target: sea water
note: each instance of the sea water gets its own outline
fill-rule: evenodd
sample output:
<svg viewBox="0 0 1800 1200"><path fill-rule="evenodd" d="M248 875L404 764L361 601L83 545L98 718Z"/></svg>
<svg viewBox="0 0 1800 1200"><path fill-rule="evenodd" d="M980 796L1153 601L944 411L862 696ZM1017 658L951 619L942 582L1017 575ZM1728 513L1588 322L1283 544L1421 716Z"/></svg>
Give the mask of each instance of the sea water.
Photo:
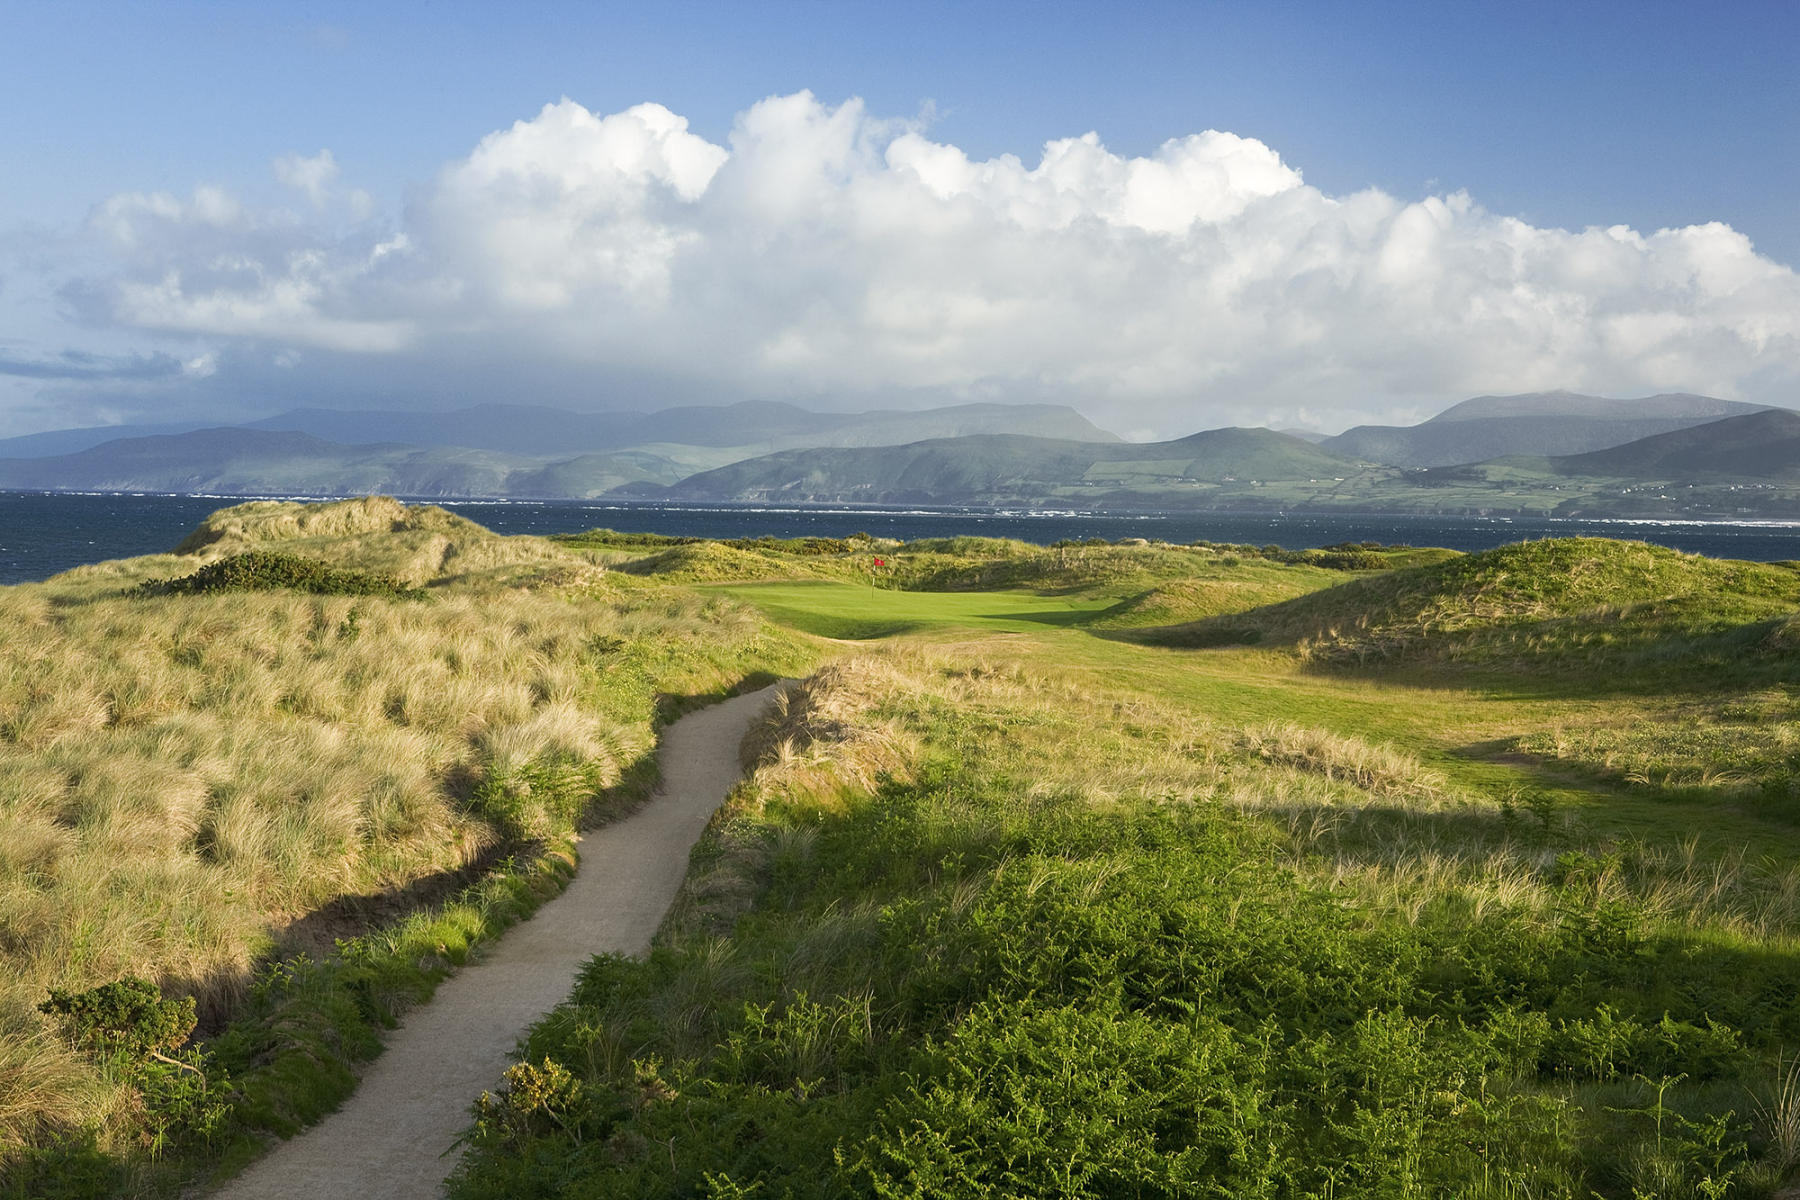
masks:
<svg viewBox="0 0 1800 1200"><path fill-rule="evenodd" d="M1641 540L1707 556L1767 561L1800 560L1800 524L1573 520L1395 515L1170 513L1106 514L953 508L838 508L597 501L494 502L490 501L419 501L437 503L499 533L540 535L597 528L705 538L847 536L859 532L905 540L964 535L1011 538L1043 545L1065 539L1138 537L1173 542L1210 541L1301 548L1366 541L1475 551L1518 540L1566 536L1601 536ZM211 511L243 500L239 497L0 492L0 584L42 579L80 564L171 550Z"/></svg>

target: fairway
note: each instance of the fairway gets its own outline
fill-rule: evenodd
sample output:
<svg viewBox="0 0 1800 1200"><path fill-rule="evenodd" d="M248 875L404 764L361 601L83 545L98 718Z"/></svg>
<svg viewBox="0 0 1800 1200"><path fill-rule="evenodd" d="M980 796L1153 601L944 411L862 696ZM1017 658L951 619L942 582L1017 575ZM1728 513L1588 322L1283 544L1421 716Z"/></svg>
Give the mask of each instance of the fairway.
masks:
<svg viewBox="0 0 1800 1200"><path fill-rule="evenodd" d="M718 590L753 605L772 620L814 635L845 640L867 640L907 634L977 630L993 633L1028 633L1076 625L1116 602L1121 596L1094 591L1068 595L1048 595L1016 590L981 592L908 592L830 581L712 585L704 590Z"/></svg>

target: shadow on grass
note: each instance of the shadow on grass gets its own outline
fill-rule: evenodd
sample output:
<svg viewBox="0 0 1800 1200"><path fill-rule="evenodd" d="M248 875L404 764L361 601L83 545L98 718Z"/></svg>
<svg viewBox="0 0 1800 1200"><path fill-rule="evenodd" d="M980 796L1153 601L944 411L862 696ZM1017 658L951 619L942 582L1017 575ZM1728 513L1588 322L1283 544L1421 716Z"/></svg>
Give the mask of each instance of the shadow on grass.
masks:
<svg viewBox="0 0 1800 1200"><path fill-rule="evenodd" d="M277 934L273 947L252 964L247 975L253 977L273 964L303 954L315 960L327 959L341 943L400 922L420 912L438 908L487 874L508 857L529 855L540 847L500 842L485 848L463 866L422 876L405 884L375 892L342 895L298 917ZM201 1003L200 1021L193 1036L202 1039L217 1034L232 1016L235 1005L227 998L244 985L227 987L196 985L193 990Z"/></svg>
<svg viewBox="0 0 1800 1200"><path fill-rule="evenodd" d="M1592 759L1542 757L1519 750L1515 738L1505 737L1456 747L1452 753L1474 761L1501 764L1521 772L1546 789L1580 791L1667 809L1671 815L1703 819L1725 815L1773 827L1771 833L1800 825L1800 792L1787 768L1772 763L1764 776L1748 773L1722 776L1713 782L1653 783Z"/></svg>

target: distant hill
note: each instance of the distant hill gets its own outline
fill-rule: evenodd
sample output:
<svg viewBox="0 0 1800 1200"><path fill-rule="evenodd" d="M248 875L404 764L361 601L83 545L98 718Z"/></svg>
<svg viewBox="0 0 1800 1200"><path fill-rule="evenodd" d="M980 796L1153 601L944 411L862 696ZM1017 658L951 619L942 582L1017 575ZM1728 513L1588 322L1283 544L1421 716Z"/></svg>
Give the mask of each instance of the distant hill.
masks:
<svg viewBox="0 0 1800 1200"><path fill-rule="evenodd" d="M1561 474L1611 476L1631 478L1721 476L1751 479L1800 479L1800 414L1784 409L1767 409L1650 437L1600 451L1552 458L1552 467Z"/></svg>
<svg viewBox="0 0 1800 1200"><path fill-rule="evenodd" d="M975 404L911 411L876 411L861 413L819 413L786 403L754 401L716 407L691 406L646 413L579 413L541 406L486 404L445 412L360 411L299 409L251 423L251 428L300 432L342 443L399 442L420 446L459 446L532 456L564 456L663 444L705 447L745 447L752 453L806 446L849 446L895 444L931 438L1009 432L1075 440L1118 441L1067 406Z"/></svg>
<svg viewBox="0 0 1800 1200"><path fill-rule="evenodd" d="M582 450L574 443L552 455L388 440L347 442L298 431L228 427L118 439L60 455L0 457L0 489L332 496L384 493L427 498L622 499L741 502L926 504L1148 511L1338 512L1706 519L1793 519L1800 516L1800 413L1782 409L1755 409L1580 454L1507 454L1473 463L1424 468L1381 465L1299 437L1265 429L1225 428L1155 444L986 432L889 444L816 445L757 453L758 446L658 442L607 450ZM845 442L901 436L916 424L983 427L1009 414L996 405L839 419L779 405L635 415L637 437L699 437L692 423L706 420L718 438L740 438L763 416L778 430L764 444L791 437L795 412L830 427L811 436ZM1496 425L1559 427L1565 451L1581 421L1621 427L1607 416L1548 417L1526 412L1542 400L1502 396L1491 403L1523 415L1487 417L1480 406L1416 428L1484 438ZM497 440L510 419L518 445L540 446L572 413L495 405L462 413ZM1026 414L1098 433L1070 409L1025 409ZM414 433L412 414L378 414L371 428ZM1652 397L1664 412L1696 398ZM1597 401L1602 414L1620 401Z"/></svg>
<svg viewBox="0 0 1800 1200"><path fill-rule="evenodd" d="M1511 455L1563 455L1609 448L1642 438L1763 410L1761 406L1686 394L1665 394L1625 401L1560 391L1509 396L1482 396L1460 403L1415 426L1359 426L1321 442L1322 446L1350 456L1400 467L1439 467L1482 462Z"/></svg>
<svg viewBox="0 0 1800 1200"><path fill-rule="evenodd" d="M419 496L501 495L500 484L519 463L504 456L452 448L423 449L395 444L344 446L304 434L219 427L180 434L120 439L70 455L0 460L0 489L139 491L232 494L302 494L349 495L387 491Z"/></svg>
<svg viewBox="0 0 1800 1200"><path fill-rule="evenodd" d="M151 426L59 431L0 442L0 488L24 489L347 495L374 491L428 497L590 498L608 494L652 494L694 472L793 446L868 446L1005 431L1044 430L1061 439L1119 442L1066 406L973 404L909 412L817 413L786 404L754 402L714 408L675 408L656 413L583 414L539 406L490 404L443 413L377 412L301 409L243 426L191 429Z"/></svg>
<svg viewBox="0 0 1800 1200"><path fill-rule="evenodd" d="M579 456L555 462L453 446L419 447L395 443L346 445L299 433L229 427L112 441L71 455L0 459L0 489L175 492L229 495L353 495L383 493L422 497L590 498L632 483L667 484L688 472L658 455L634 451Z"/></svg>
<svg viewBox="0 0 1800 1200"><path fill-rule="evenodd" d="M217 423L198 421L185 423L112 425L55 430L0 439L0 458L33 458L72 454L118 439L179 434L210 427Z"/></svg>
<svg viewBox="0 0 1800 1200"><path fill-rule="evenodd" d="M1609 398L1560 390L1501 396L1480 396L1458 403L1429 419L1428 424L1507 418L1570 417L1601 420L1714 419L1757 410L1766 407L1686 393L1665 393L1634 399Z"/></svg>
<svg viewBox="0 0 1800 1200"><path fill-rule="evenodd" d="M668 498L753 501L776 499L819 502L1014 503L1152 493L1180 507L1183 491L1198 485L1342 475L1356 463L1294 437L1264 429L1229 428L1162 443L1095 443L1005 435L982 435L922 441L902 446L784 451L697 474L664 491Z"/></svg>

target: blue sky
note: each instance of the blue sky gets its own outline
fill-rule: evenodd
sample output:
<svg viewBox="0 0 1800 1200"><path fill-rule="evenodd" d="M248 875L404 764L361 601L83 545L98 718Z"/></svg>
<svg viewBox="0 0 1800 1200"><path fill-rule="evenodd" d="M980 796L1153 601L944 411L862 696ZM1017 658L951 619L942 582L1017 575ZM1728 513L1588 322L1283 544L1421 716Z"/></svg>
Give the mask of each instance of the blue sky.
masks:
<svg viewBox="0 0 1800 1200"><path fill-rule="evenodd" d="M1800 5L1582 4L940 4L138 5L10 3L0 64L0 358L28 368L0 376L0 433L89 421L224 412L244 393L345 405L456 400L425 365L452 326L484 343L458 377L499 380L526 353L544 398L638 407L669 399L779 394L840 407L977 397L1069 399L1146 433L1220 421L1420 416L1476 390L1522 390L1553 380L1597 390L1707 389L1774 401L1796 382L1789 268L1800 256ZM1046 143L1095 131L1116 165L1156 155L1165 142L1216 129L1259 144L1330 203L1374 188L1395 205L1374 221L1405 222L1408 206L1464 194L1484 226L1454 258L1502 295L1550 293L1545 313L1631 314L1633 331L1689 319L1679 347L1610 328L1585 353L1536 341L1545 369L1501 371L1477 353L1450 362L1426 329L1387 342L1352 328L1334 343L1338 309L1309 299L1308 335L1284 331L1285 355L1253 361L1223 334L1178 362L1145 343L1130 361L1054 353L995 327L1016 355L962 353L946 338L871 349L872 333L792 319L714 370L696 374L682 362L522 339L497 308L431 316L390 288L311 281L291 338L268 306L253 319L204 320L236 293L201 304L194 280L220 262L362 255L402 234L418 287L473 287L461 251L480 230L418 223L442 206L443 179L482 142L565 96L599 118L651 101L686 120L689 134L731 151L734 130L758 101L809 91L823 113L860 98L858 144L877 154L902 126L976 164L1008 154L1037 169ZM1733 268L1702 311L1670 312L1669 247L1644 249L1641 268L1615 264L1586 292L1563 271L1496 279L1485 265L1506 220L1547 231L1627 226L1639 233L1720 222L1755 246L1760 274ZM976 291L982 311L1021 302L1018 279L902 279L874 268L778 302L877 308L900 294L950 311ZM757 273L805 273L793 259L742 260L715 240L732 218L715 213L656 227L686 249L671 278L753 289ZM162 206L155 226L99 237L93 216L118 195L192 200L201 185L231 198L239 241L225 247L220 220ZM1220 211L1166 237L1300 238L1294 218L1258 217L1271 202L1257 190L1258 212ZM621 315L597 277L571 285L554 315L567 337ZM295 176L271 164L327 150L337 207L295 205ZM326 319L404 322L405 337L356 346L302 328ZM42 377L71 350L119 365L116 379ZM1194 254L1192 270L1218 279L1247 269L1243 249ZM1039 248L1077 277L1101 250L1063 238ZM183 283L181 316L142 300L144 287L175 272ZM155 356L203 366L156 384L131 377ZM1229 324L1203 304L1155 336ZM1284 267L1280 317L1318 289ZM1198 277L1157 279L1163 310L1194 292ZM896 365L861 373L815 365L837 353ZM1140 323L1114 294L1085 323ZM1437 299L1490 313L1494 304L1458 285ZM510 216L586 227L561 209ZM476 223L510 218L484 202L460 214ZM1741 249L1719 243L1678 253L1729 258ZM724 285L712 273L728 258L746 278ZM1341 282L1358 269L1348 249L1331 267ZM933 345L955 366L917 367ZM1423 319L1401 304L1383 328ZM1043 318L1083 322L1073 308Z"/></svg>

